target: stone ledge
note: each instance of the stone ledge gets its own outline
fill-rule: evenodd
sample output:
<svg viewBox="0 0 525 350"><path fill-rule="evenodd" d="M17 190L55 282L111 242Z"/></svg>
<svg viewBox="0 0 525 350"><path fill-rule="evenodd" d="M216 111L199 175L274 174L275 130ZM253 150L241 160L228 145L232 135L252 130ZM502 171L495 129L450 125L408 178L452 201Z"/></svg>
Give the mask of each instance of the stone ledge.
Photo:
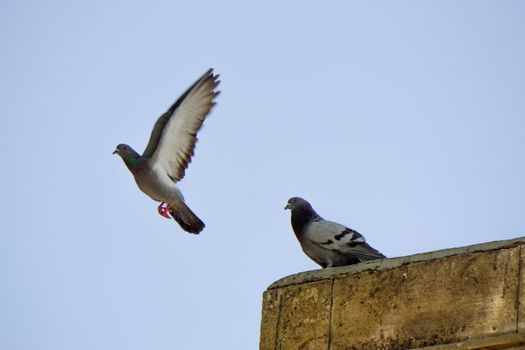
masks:
<svg viewBox="0 0 525 350"><path fill-rule="evenodd" d="M389 350L398 349L525 349L525 288L520 288L524 280L521 265L525 258L525 237L516 239L482 244L371 262L356 265L305 272L284 278L271 285L264 294L260 346L260 350L313 349L344 350L373 349Z"/></svg>
<svg viewBox="0 0 525 350"><path fill-rule="evenodd" d="M405 256L367 262L354 265L314 270L299 273L282 278L271 284L267 289L273 289L285 287L291 285L315 281L347 274L354 274L369 270L382 270L395 268L407 264L416 262L434 260L453 256L469 254L477 252L484 252L513 247L525 244L525 237L520 237L515 239L496 241L455 248L451 248Z"/></svg>

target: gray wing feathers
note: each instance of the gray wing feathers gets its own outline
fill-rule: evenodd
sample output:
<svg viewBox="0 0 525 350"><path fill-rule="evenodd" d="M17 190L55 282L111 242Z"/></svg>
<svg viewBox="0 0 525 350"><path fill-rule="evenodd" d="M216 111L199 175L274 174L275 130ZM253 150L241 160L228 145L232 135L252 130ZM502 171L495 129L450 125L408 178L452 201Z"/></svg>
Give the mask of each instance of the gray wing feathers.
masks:
<svg viewBox="0 0 525 350"><path fill-rule="evenodd" d="M325 249L339 252L345 255L354 257L363 261L381 258L385 256L367 244L365 238L356 231L350 229L343 225L329 221L323 220L310 223L305 230L305 237L317 245Z"/></svg>
<svg viewBox="0 0 525 350"><path fill-rule="evenodd" d="M170 117L173 114L168 111L159 117L153 128L148 144L142 155L145 158L151 158L155 151L157 147L162 134L162 132Z"/></svg>
<svg viewBox="0 0 525 350"><path fill-rule="evenodd" d="M145 157L151 157L154 163L162 166L167 172L170 177L176 181L181 180L185 174L185 170L190 162L194 152L195 145L197 141L197 133L201 128L206 117L215 104L213 100L220 93L214 90L219 83L218 79L218 75L213 75L211 68L191 87L179 98L169 110L158 119L155 125L148 145L143 155Z"/></svg>
<svg viewBox="0 0 525 350"><path fill-rule="evenodd" d="M385 257L384 255L369 245L365 242L354 247L350 248L347 254L351 256L353 256L361 260L362 261L380 259Z"/></svg>

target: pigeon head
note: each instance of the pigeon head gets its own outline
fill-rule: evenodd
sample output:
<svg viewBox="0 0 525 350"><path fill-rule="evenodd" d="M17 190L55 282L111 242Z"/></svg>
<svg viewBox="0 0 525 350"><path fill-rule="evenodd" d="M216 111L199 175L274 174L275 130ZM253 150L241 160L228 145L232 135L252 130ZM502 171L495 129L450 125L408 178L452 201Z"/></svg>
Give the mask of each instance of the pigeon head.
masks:
<svg viewBox="0 0 525 350"><path fill-rule="evenodd" d="M287 206L286 204L285 209L291 209L291 221L294 232L298 238L302 236L304 228L310 223L315 220L321 219L321 218L312 207L309 202L299 197L293 197L288 200Z"/></svg>
<svg viewBox="0 0 525 350"><path fill-rule="evenodd" d="M312 208L310 204L305 200L303 198L297 197L293 197L288 200L287 204L284 209L289 209L292 211L297 208Z"/></svg>
<svg viewBox="0 0 525 350"><path fill-rule="evenodd" d="M129 146L125 144L119 144L113 152L113 154L117 154L121 156L122 157L127 154L128 154L130 150L134 152L132 148Z"/></svg>
<svg viewBox="0 0 525 350"><path fill-rule="evenodd" d="M142 157L134 150L128 145L124 144L119 144L113 152L113 154L116 154L120 156L124 161L130 170L140 164Z"/></svg>

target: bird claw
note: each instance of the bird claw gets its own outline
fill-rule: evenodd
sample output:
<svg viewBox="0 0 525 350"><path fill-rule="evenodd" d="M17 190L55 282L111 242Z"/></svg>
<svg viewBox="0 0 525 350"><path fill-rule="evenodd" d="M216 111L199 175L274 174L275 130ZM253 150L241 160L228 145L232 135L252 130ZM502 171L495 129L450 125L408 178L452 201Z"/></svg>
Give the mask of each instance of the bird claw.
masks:
<svg viewBox="0 0 525 350"><path fill-rule="evenodd" d="M163 202L158 206L158 213L162 216L168 219L170 219L170 216L167 214L171 211L172 207L170 204L167 204Z"/></svg>

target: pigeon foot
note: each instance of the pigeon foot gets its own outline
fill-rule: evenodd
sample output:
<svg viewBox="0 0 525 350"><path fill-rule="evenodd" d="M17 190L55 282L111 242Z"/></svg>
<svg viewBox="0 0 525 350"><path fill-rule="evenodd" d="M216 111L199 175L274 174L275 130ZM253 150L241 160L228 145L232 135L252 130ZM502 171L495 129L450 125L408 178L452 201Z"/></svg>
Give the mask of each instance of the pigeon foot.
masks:
<svg viewBox="0 0 525 350"><path fill-rule="evenodd" d="M164 202L162 202L158 207L158 213L162 216L168 219L170 219L170 216L167 214L171 211L172 207L171 205Z"/></svg>

